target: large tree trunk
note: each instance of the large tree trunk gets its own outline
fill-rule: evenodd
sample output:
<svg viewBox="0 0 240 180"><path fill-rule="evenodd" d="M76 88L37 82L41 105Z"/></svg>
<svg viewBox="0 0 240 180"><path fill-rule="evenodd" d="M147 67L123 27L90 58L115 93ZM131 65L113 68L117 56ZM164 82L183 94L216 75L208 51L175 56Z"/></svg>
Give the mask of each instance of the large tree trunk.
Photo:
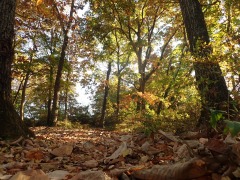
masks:
<svg viewBox="0 0 240 180"><path fill-rule="evenodd" d="M102 109L100 120L100 126L101 124L103 128L105 124L106 109L107 107L107 100L109 89L109 81L111 70L111 62L108 63L108 68L107 73L105 87L104 96L103 100Z"/></svg>
<svg viewBox="0 0 240 180"><path fill-rule="evenodd" d="M16 2L16 1L17 0L0 0L0 18L1 16L0 25L0 137L5 138L15 138L21 136L34 135L23 123L19 115L15 110L12 104L11 99L11 67L13 60L14 52L13 48L14 28Z"/></svg>
<svg viewBox="0 0 240 180"><path fill-rule="evenodd" d="M225 80L222 74L222 72L218 63L211 59L210 55L212 51L212 48L209 43L210 42L204 17L201 7L200 3L196 0L180 0L180 5L185 26L188 38L191 53L195 58L194 67L197 85L201 98L202 104L202 108L200 117L198 121L198 125L209 128L210 112L211 109L216 110L220 110L227 111L229 107L229 103L228 100L231 100L228 91Z"/></svg>

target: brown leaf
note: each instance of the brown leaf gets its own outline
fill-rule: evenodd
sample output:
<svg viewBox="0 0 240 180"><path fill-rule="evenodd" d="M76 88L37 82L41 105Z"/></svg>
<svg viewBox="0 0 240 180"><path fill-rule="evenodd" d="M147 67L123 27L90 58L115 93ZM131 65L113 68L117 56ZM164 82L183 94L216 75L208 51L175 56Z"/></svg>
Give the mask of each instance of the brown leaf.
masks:
<svg viewBox="0 0 240 180"><path fill-rule="evenodd" d="M84 162L83 165L89 168L94 168L98 166L98 162L95 160L91 160Z"/></svg>
<svg viewBox="0 0 240 180"><path fill-rule="evenodd" d="M209 140L205 145L205 147L214 152L220 153L221 154L225 154L229 151L230 147L222 141L218 139L209 139Z"/></svg>
<svg viewBox="0 0 240 180"><path fill-rule="evenodd" d="M56 148L50 153L52 154L59 157L67 156L71 155L71 154L73 150L73 146L71 145L64 145L58 148Z"/></svg>
<svg viewBox="0 0 240 180"><path fill-rule="evenodd" d="M102 171L93 171L87 170L89 171L85 171L81 172L72 178L71 180L97 180L95 179L100 180L109 180L111 179L107 174Z"/></svg>
<svg viewBox="0 0 240 180"><path fill-rule="evenodd" d="M57 180L60 179L58 180L63 179L70 173L67 171L59 170L55 170L57 171L54 171L46 174L51 178L49 179L55 179Z"/></svg>
<svg viewBox="0 0 240 180"><path fill-rule="evenodd" d="M189 179L198 178L203 176L207 174L207 172L205 168L205 162L199 159L193 159L189 161L184 163L179 163L171 165L156 165L151 168L152 169L147 169L133 172L132 176L133 175L135 178L142 179L155 180L162 179L160 180L167 179L175 179L173 180L180 179Z"/></svg>
<svg viewBox="0 0 240 180"><path fill-rule="evenodd" d="M44 159L44 153L40 150L33 150L31 151L27 151L25 157L26 158L30 160L39 160Z"/></svg>
<svg viewBox="0 0 240 180"><path fill-rule="evenodd" d="M21 171L16 174L11 178L9 179L12 180L49 180L48 176L41 170L28 170L26 171Z"/></svg>

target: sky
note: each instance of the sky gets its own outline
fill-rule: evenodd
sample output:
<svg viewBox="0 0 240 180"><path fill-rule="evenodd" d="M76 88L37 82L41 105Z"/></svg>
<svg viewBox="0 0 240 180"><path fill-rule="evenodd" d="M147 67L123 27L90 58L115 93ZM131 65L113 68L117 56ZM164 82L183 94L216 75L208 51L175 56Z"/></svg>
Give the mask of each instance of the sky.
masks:
<svg viewBox="0 0 240 180"><path fill-rule="evenodd" d="M77 83L76 86L76 92L78 95L77 100L81 105L85 106L90 105L91 101L90 99L90 95L88 94L86 94L85 89L79 84L81 83Z"/></svg>

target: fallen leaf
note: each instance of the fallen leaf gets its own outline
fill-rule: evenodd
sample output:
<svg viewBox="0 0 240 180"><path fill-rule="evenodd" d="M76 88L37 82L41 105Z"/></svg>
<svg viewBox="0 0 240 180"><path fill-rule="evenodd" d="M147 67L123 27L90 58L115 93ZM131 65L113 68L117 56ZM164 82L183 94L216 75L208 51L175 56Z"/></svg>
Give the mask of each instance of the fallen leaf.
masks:
<svg viewBox="0 0 240 180"><path fill-rule="evenodd" d="M84 162L83 165L89 168L94 168L98 166L98 162L95 160L91 160Z"/></svg>
<svg viewBox="0 0 240 180"><path fill-rule="evenodd" d="M26 158L30 160L39 160L44 159L44 153L40 150L29 150L31 151L27 151L25 155L25 159Z"/></svg>
<svg viewBox="0 0 240 180"><path fill-rule="evenodd" d="M142 169L138 171L135 171L132 173L133 177L140 179L157 179L155 180L162 179L192 179L201 177L207 174L208 173L205 167L205 163L201 160L197 159L193 159L189 161L184 163L179 163L171 165L155 165L150 169ZM201 163L199 162L200 160L201 162Z"/></svg>
<svg viewBox="0 0 240 180"><path fill-rule="evenodd" d="M73 146L71 145L64 145L58 148L56 148L50 153L56 156L63 157L63 156L67 156L71 155L71 154L73 150Z"/></svg>
<svg viewBox="0 0 240 180"><path fill-rule="evenodd" d="M208 138L200 138L199 141L201 144L206 144L208 142Z"/></svg>
<svg viewBox="0 0 240 180"><path fill-rule="evenodd" d="M183 145L179 147L176 153L178 157L178 158L183 159L183 158L188 159L192 158L191 157L191 154L189 153L188 146L185 144L183 144Z"/></svg>
<svg viewBox="0 0 240 180"><path fill-rule="evenodd" d="M111 177L110 177L105 173L102 171L95 171L87 170L89 171L84 171L79 173L70 180L111 180Z"/></svg>
<svg viewBox="0 0 240 180"><path fill-rule="evenodd" d="M205 145L205 147L214 152L216 152L222 154L227 154L229 152L230 148L229 146L222 141L218 139L209 139L209 140Z"/></svg>
<svg viewBox="0 0 240 180"><path fill-rule="evenodd" d="M68 171L60 170L55 170L55 171L48 173L47 174L50 179L59 180L61 180L65 178L69 173Z"/></svg>
<svg viewBox="0 0 240 180"><path fill-rule="evenodd" d="M124 154L123 153L127 150L127 143L125 142L123 142L119 147L111 156L106 158L106 162L109 162L111 160L116 159L120 156Z"/></svg>
<svg viewBox="0 0 240 180"><path fill-rule="evenodd" d="M28 170L26 171L21 171L16 174L12 177L11 176L10 180L49 180L48 176L41 170Z"/></svg>

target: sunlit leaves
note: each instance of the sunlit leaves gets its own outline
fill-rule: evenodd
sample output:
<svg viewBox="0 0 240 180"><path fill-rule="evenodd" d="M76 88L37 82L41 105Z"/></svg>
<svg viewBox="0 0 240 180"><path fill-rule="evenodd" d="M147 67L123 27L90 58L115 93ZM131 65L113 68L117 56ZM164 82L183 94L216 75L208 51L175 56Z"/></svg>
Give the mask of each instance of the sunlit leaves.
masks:
<svg viewBox="0 0 240 180"><path fill-rule="evenodd" d="M37 0L37 4L36 2L37 6L38 6L42 4L43 2L43 0Z"/></svg>
<svg viewBox="0 0 240 180"><path fill-rule="evenodd" d="M210 109L211 116L209 117L211 117L210 122L211 125L215 130L217 126L217 124L221 119L222 121L223 115L224 114L226 113L223 111Z"/></svg>

